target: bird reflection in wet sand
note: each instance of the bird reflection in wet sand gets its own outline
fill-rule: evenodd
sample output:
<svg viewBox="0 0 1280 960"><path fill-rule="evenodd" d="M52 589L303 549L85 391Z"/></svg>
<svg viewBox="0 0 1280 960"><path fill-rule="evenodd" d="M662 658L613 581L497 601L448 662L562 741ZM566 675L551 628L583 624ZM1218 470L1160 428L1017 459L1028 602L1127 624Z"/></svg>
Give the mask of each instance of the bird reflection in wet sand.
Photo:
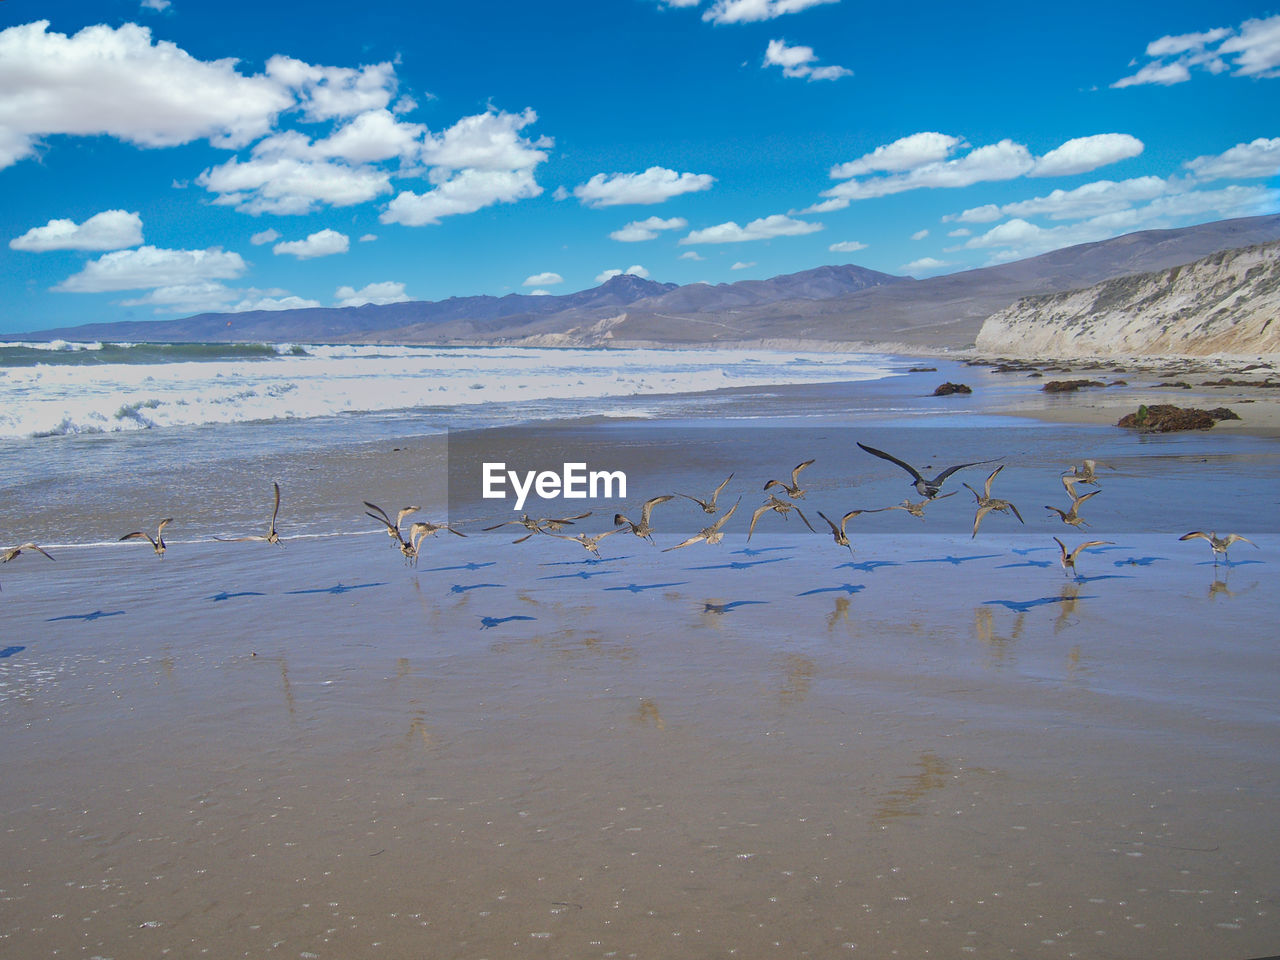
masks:
<svg viewBox="0 0 1280 960"><path fill-rule="evenodd" d="M885 792L881 798L874 816L874 821L881 826L886 826L888 821L909 816L919 816L922 811L914 808L929 792L945 787L951 774L951 767L933 751L924 751L917 761L919 773L897 777L897 781L905 781L903 786Z"/></svg>
<svg viewBox="0 0 1280 960"><path fill-rule="evenodd" d="M826 627L829 633L841 622L848 623L851 604L850 597L846 595L835 596L833 609L828 615L826 621Z"/></svg>
<svg viewBox="0 0 1280 960"><path fill-rule="evenodd" d="M641 698L634 720L641 725L652 724L658 731L665 730L665 722L655 701L648 698Z"/></svg>
<svg viewBox="0 0 1280 960"><path fill-rule="evenodd" d="M1087 599L1079 596L1079 585L1074 583L1068 583L1063 585L1060 597L1060 604L1059 613L1055 621L1054 629L1055 634L1073 623L1073 619L1076 615L1076 607L1080 599Z"/></svg>
<svg viewBox="0 0 1280 960"><path fill-rule="evenodd" d="M1002 636L996 633L994 613L988 605L975 608L974 615L974 632L977 639L989 647L993 657L997 661L1005 659L1011 645L1021 638L1026 614L1025 610L1017 613L1008 636Z"/></svg>

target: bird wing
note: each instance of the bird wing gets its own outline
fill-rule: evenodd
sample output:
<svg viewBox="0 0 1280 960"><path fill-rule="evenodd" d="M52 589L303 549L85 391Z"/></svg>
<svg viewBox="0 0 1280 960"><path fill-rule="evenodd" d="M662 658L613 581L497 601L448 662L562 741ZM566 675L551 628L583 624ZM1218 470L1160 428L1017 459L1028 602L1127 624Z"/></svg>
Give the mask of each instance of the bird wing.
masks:
<svg viewBox="0 0 1280 960"><path fill-rule="evenodd" d="M981 465L993 462L992 460L979 461L955 465L949 467L937 475L932 482L934 484L940 484L951 475L961 469L977 465Z"/></svg>
<svg viewBox="0 0 1280 960"><path fill-rule="evenodd" d="M1016 506L1010 501L1009 507L1017 518L1019 522L1025 524L1025 522L1022 517Z"/></svg>
<svg viewBox="0 0 1280 960"><path fill-rule="evenodd" d="M978 508L976 512L971 539L975 537L981 521L992 508L991 506L984 506Z"/></svg>
<svg viewBox="0 0 1280 960"><path fill-rule="evenodd" d="M574 521L586 518L590 516L591 512L590 511L570 517L553 519L548 522L557 523L570 524Z"/></svg>
<svg viewBox="0 0 1280 960"><path fill-rule="evenodd" d="M1184 541L1196 538L1200 538L1212 542L1212 537L1211 535L1201 531L1192 531L1178 538L1180 541Z"/></svg>
<svg viewBox="0 0 1280 960"><path fill-rule="evenodd" d="M857 446L869 453L880 458L896 464L911 474L917 481L921 481L925 478L913 467L907 463L885 452L858 442Z"/></svg>
<svg viewBox="0 0 1280 960"><path fill-rule="evenodd" d="M1085 550L1096 546L1107 545L1113 543L1110 541L1088 541L1079 545L1071 554L1072 561L1078 556L1078 554Z"/></svg>
<svg viewBox="0 0 1280 960"><path fill-rule="evenodd" d="M165 518L160 521L157 532L157 539L161 535L166 525L167 525L173 521L173 518Z"/></svg>
<svg viewBox="0 0 1280 960"><path fill-rule="evenodd" d="M1073 510L1077 509L1085 501L1101 492L1100 490L1095 490L1080 496L1073 496Z"/></svg>
<svg viewBox="0 0 1280 960"><path fill-rule="evenodd" d="M705 511L709 510L713 510L712 503L690 495L679 493L677 496L686 498L700 505ZM716 498L713 496L712 501Z"/></svg>
<svg viewBox="0 0 1280 960"><path fill-rule="evenodd" d="M798 506L794 506L794 509L811 532L816 532L816 531Z"/></svg>
<svg viewBox="0 0 1280 960"><path fill-rule="evenodd" d="M642 507L642 525L648 525L652 511L657 505L673 499L673 495L663 495L646 500Z"/></svg>
<svg viewBox="0 0 1280 960"><path fill-rule="evenodd" d="M662 552L668 552L691 545L705 539L704 533L699 533L672 547L666 548Z"/></svg>
<svg viewBox="0 0 1280 960"><path fill-rule="evenodd" d="M767 512L775 508L770 504L766 503L756 509L753 513L749 527L748 540L749 541L753 533L755 525L760 517Z"/></svg>
<svg viewBox="0 0 1280 960"><path fill-rule="evenodd" d="M495 530L503 526L514 524L519 524L522 522L518 520L509 520L490 527L482 528L483 533L484 532Z"/></svg>
<svg viewBox="0 0 1280 960"><path fill-rule="evenodd" d="M1237 541L1243 541L1249 543L1257 548L1257 544L1242 535L1232 533L1227 535L1225 539L1226 545L1228 546Z"/></svg>
<svg viewBox="0 0 1280 960"><path fill-rule="evenodd" d="M1060 548L1061 555L1061 559L1064 564L1068 561L1068 554L1064 543L1056 536L1053 538ZM1074 558L1074 552L1070 557Z"/></svg>
<svg viewBox="0 0 1280 960"><path fill-rule="evenodd" d="M829 526L833 535L843 534L843 520L840 528L819 510L817 513Z"/></svg>
<svg viewBox="0 0 1280 960"><path fill-rule="evenodd" d="M796 466L792 472L792 487L798 486L798 479L800 472L807 468L816 461L813 459L809 459Z"/></svg>
<svg viewBox="0 0 1280 960"><path fill-rule="evenodd" d="M731 473L714 491L711 500L711 504L714 505L719 495L727 484L728 484L735 474Z"/></svg>
<svg viewBox="0 0 1280 960"><path fill-rule="evenodd" d="M992 484L995 478L1004 468L1005 464L1000 464L988 477L985 482L985 488L984 486L985 495L988 499L990 497Z"/></svg>
<svg viewBox="0 0 1280 960"><path fill-rule="evenodd" d="M132 539L136 539L145 538L150 540L150 536L144 532L140 531L134 531L123 536L118 540L121 542Z"/></svg>
<svg viewBox="0 0 1280 960"><path fill-rule="evenodd" d="M398 527L405 517L422 509L418 506L410 506L399 509L395 523Z"/></svg>
<svg viewBox="0 0 1280 960"><path fill-rule="evenodd" d="M740 498L734 505L712 524L708 529L713 532L718 531L733 514L740 503Z"/></svg>
<svg viewBox="0 0 1280 960"><path fill-rule="evenodd" d="M977 502L981 503L984 498L983 496L979 494L977 490L965 482L961 484L973 493ZM987 493L987 498L989 498L989 486L988 484Z"/></svg>
<svg viewBox="0 0 1280 960"><path fill-rule="evenodd" d="M271 529L274 530L275 524L277 518L280 505L280 488L278 482L273 481L274 495L274 504L271 519Z"/></svg>

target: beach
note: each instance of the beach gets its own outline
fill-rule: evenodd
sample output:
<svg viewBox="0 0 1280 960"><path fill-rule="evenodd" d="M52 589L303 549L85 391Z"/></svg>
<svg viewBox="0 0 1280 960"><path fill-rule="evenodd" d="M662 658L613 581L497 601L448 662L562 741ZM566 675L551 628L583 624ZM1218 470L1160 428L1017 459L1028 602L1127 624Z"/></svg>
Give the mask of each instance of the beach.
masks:
<svg viewBox="0 0 1280 960"><path fill-rule="evenodd" d="M1280 951L1274 811L1280 793L1273 578L1280 535L1275 393L1259 387L1155 387L1156 375L1107 374L1130 383L1050 397L1028 375L948 360L889 358L893 378L741 387L609 403L609 415L527 416L423 434L395 421L362 434L242 424L201 445L157 429L117 443L56 436L36 455L9 447L11 462L73 449L81 471L31 470L2 509L7 539L37 539L56 559L26 552L0 569L6 636L0 671L4 777L0 944L12 956L553 957L906 956L1259 957ZM520 512L479 495L473 464L501 454L520 463L571 456L627 472L631 490L562 533L600 533L658 493L706 496L731 472L719 509L740 503L722 543L669 549L713 520L683 496L654 508L655 545L621 532L601 541L599 561L577 544L512 526L482 530ZM897 509L850 520L851 550L835 544L820 517L919 499L902 469L857 449L858 441L931 468L996 459L955 472L923 521ZM1144 435L1115 428L1111 414L1155 399L1232 406L1243 419L1184 434ZM457 524L465 538L437 532L408 566L363 502ZM1059 476L1087 456L1103 462L1086 529L1065 527L1043 506L1069 504ZM769 512L746 538L764 484L811 457L797 503L818 532ZM993 493L1014 501L1026 521L992 512L974 537L972 494L1002 461ZM120 534L173 512L165 557ZM266 533L273 481L281 483L280 545L212 539ZM1203 540L1178 542L1189 529L1246 534L1219 563ZM1061 568L1054 539L1111 541L1080 553L1075 577ZM941 381L971 383L971 396L930 397ZM533 516L564 516L575 504L530 502Z"/></svg>

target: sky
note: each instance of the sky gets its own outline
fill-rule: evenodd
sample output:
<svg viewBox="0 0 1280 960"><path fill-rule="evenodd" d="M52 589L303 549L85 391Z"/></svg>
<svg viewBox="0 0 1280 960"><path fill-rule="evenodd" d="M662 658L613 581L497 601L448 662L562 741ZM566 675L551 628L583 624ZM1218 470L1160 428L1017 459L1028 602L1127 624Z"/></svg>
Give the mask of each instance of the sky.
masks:
<svg viewBox="0 0 1280 960"><path fill-rule="evenodd" d="M236 0L0 0L0 334L119 320L162 320L208 312L445 299L452 296L574 293L625 271L666 283L730 283L847 262L892 274L926 277L991 265L1129 232L1280 212L1280 8L1248 3L890 4L850 0L600 0L247 3Z"/></svg>

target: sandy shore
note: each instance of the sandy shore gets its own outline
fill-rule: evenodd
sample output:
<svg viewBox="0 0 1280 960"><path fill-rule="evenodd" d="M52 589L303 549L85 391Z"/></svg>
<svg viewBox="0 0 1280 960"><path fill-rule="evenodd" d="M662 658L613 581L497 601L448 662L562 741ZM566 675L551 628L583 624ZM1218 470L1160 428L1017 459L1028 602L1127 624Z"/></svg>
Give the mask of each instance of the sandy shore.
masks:
<svg viewBox="0 0 1280 960"><path fill-rule="evenodd" d="M810 516L912 497L906 474L847 443L848 434L941 465L995 449L1010 461L995 490L1021 506L1027 524L993 514L973 539L970 493L937 502L922 523L897 510L853 520L853 553L770 514L748 545L741 513L726 543L662 552L705 520L688 500L657 508L657 548L627 534L604 539L598 563L572 542L477 531L510 511L465 488L430 500L473 535L432 539L412 569L358 511L374 490L392 508L429 492L412 480L443 451L432 444L360 447L256 465L286 478L285 547L209 540L242 523L265 524L260 506L180 532L162 561L144 544L101 544L88 506L86 545L55 549L56 563L25 554L0 570L7 639L0 656L3 804L0 952L11 956L496 957L933 956L1254 957L1280 950L1274 815L1280 792L1273 575L1280 548L1280 452L1268 437L1215 430L1165 438L1052 421L1054 398L1033 412L1034 379L971 367L972 397L923 398L938 372L954 380L959 364L876 393L812 387L709 402L668 423L566 423L546 432L564 449L613 455L637 473L631 507L664 477L703 496L739 463L731 494L753 509L764 481L820 442L802 502ZM1064 499L1057 474L1085 454L1114 463L1082 531L1063 527L1040 506ZM1203 541L1180 543L1176 534L1200 524L1251 535L1217 566ZM532 442L525 429L452 440L448 459ZM1115 541L1081 556L1079 581L1060 570L1053 537ZM229 483L192 467L190 502ZM689 464L684 445L711 430L722 444ZM726 430L714 409L752 413Z"/></svg>

